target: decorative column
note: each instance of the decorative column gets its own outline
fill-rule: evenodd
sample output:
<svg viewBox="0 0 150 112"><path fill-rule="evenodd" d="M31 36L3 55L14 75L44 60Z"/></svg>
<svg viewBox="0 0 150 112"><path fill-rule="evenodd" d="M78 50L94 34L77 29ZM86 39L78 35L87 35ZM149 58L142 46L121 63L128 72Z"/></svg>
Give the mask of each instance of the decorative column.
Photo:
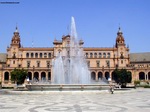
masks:
<svg viewBox="0 0 150 112"><path fill-rule="evenodd" d="M95 71L96 79L97 82L98 80L98 73L99 72Z"/></svg>
<svg viewBox="0 0 150 112"><path fill-rule="evenodd" d="M9 79L8 84L11 84L11 75L9 71Z"/></svg>
<svg viewBox="0 0 150 112"><path fill-rule="evenodd" d="M48 72L50 71L47 71L46 74L46 80L48 80Z"/></svg>
<svg viewBox="0 0 150 112"><path fill-rule="evenodd" d="M39 73L39 82L41 79L41 70Z"/></svg>

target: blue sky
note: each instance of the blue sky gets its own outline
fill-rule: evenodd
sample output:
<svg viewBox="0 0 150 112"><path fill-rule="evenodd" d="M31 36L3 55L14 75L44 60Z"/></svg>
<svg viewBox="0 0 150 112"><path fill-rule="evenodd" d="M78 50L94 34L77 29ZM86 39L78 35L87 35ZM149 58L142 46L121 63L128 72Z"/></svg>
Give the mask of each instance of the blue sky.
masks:
<svg viewBox="0 0 150 112"><path fill-rule="evenodd" d="M11 39L15 30L16 24L17 23L19 30L23 47L32 47L32 41L34 41L34 47L53 47L53 41L56 37L56 39L61 39L62 35L65 35L69 33L67 27L70 27L71 17L72 16L76 17L75 18L78 35L78 38L82 38L84 41L84 47L114 47L116 37L119 25L120 24L125 40L127 46L128 44L130 48L130 52L150 52L150 0L0 0L0 2L7 1L19 1L21 4L0 4L0 52L6 52L6 48L10 45Z"/></svg>

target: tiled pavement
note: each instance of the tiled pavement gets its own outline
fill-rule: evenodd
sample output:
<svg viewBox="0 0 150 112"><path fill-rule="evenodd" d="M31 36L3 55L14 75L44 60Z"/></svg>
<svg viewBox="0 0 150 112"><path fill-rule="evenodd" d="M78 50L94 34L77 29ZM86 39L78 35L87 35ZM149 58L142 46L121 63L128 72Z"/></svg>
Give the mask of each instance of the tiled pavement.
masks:
<svg viewBox="0 0 150 112"><path fill-rule="evenodd" d="M130 92L117 93L113 94L106 93L94 94L60 94L41 94L36 95L22 94L18 95L10 94L6 94L2 93L2 90L0 90L0 112L150 112L150 89L136 89Z"/></svg>

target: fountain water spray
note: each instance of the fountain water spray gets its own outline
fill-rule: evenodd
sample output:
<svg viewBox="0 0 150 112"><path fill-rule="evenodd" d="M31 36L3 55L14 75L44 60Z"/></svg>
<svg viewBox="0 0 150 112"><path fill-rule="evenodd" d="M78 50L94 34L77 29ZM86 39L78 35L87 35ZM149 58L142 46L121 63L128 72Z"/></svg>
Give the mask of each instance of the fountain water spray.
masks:
<svg viewBox="0 0 150 112"><path fill-rule="evenodd" d="M80 46L80 42L79 42L76 30L75 21L73 16L71 19L71 30L69 46L68 45L68 50L66 50L66 54L68 55L63 56L63 59L60 52L58 53L56 59L53 60L53 78L52 82L55 84L89 84L91 79L90 75L90 71L88 69L87 63L85 58L82 46Z"/></svg>

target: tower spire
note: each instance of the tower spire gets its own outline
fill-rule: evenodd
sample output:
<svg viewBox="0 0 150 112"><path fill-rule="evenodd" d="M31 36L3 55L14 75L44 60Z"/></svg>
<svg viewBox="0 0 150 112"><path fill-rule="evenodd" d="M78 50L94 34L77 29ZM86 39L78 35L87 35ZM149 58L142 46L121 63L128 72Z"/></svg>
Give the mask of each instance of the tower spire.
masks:
<svg viewBox="0 0 150 112"><path fill-rule="evenodd" d="M18 27L16 22L16 28L15 32L18 32Z"/></svg>

